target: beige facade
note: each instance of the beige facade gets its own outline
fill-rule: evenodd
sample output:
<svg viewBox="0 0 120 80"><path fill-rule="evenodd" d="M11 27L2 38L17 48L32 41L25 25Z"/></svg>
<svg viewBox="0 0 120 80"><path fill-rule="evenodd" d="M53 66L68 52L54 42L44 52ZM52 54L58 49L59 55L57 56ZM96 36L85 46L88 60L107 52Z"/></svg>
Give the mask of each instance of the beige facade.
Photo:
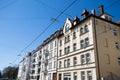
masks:
<svg viewBox="0 0 120 80"><path fill-rule="evenodd" d="M86 9L83 11L82 16L83 17L81 20L77 17L76 16L74 20L70 20L68 17L63 27L59 30L57 31L48 38L33 52L32 57L32 61L31 75L30 74L31 78L30 80L120 80L120 24L113 22L113 16L104 13L102 5L100 8L99 6L99 16L95 16L94 10L91 15Z"/></svg>
<svg viewBox="0 0 120 80"><path fill-rule="evenodd" d="M58 54L58 80L120 80L120 60L119 62L120 56L120 27L118 24L108 20L104 19L104 17L102 16L106 16L106 15L101 16L103 17L99 17L92 15L88 15L87 17L80 21L78 21L78 25L76 20L72 21L69 19L67 19L65 24L62 30L60 31L62 32L60 36L59 35ZM76 24L73 23L75 22ZM75 39L74 37L75 35Z"/></svg>
<svg viewBox="0 0 120 80"><path fill-rule="evenodd" d="M120 56L120 26L119 26L115 23L110 22L102 19L95 18L95 25L96 31L97 47L97 52L99 60L100 72L100 77L103 77L107 79L108 80L120 80L120 70L119 72L120 68L119 58ZM97 65L97 62L96 63Z"/></svg>

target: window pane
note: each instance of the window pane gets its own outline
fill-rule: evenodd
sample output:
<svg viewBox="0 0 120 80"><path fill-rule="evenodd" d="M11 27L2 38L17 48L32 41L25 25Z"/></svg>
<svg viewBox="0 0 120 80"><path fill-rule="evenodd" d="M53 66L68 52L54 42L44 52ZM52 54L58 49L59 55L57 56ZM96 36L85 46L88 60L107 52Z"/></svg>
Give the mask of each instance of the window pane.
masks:
<svg viewBox="0 0 120 80"><path fill-rule="evenodd" d="M87 37L85 40L85 45L86 47L89 46L89 39Z"/></svg>
<svg viewBox="0 0 120 80"><path fill-rule="evenodd" d="M73 60L74 65L78 64L77 63L77 58L75 56Z"/></svg>
<svg viewBox="0 0 120 80"><path fill-rule="evenodd" d="M76 37L76 32L74 32L73 35L73 39L77 38Z"/></svg>
<svg viewBox="0 0 120 80"><path fill-rule="evenodd" d="M116 49L119 49L119 45L116 41L115 46L116 44Z"/></svg>
<svg viewBox="0 0 120 80"><path fill-rule="evenodd" d="M92 80L92 73L93 72L89 71L87 73L88 80Z"/></svg>
<svg viewBox="0 0 120 80"><path fill-rule="evenodd" d="M114 36L117 36L117 31L115 30L113 30Z"/></svg>
<svg viewBox="0 0 120 80"><path fill-rule="evenodd" d="M70 59L68 59L67 63L67 67L71 66L70 65Z"/></svg>
<svg viewBox="0 0 120 80"><path fill-rule="evenodd" d="M88 54L90 53L86 54L86 63L89 63L90 61L90 54Z"/></svg>
<svg viewBox="0 0 120 80"><path fill-rule="evenodd" d="M120 58L118 58L118 63L120 66Z"/></svg>
<svg viewBox="0 0 120 80"><path fill-rule="evenodd" d="M85 60L85 59L84 55L81 55L81 64L84 64Z"/></svg>
<svg viewBox="0 0 120 80"><path fill-rule="evenodd" d="M83 70L81 73L81 80L85 80L85 72Z"/></svg>
<svg viewBox="0 0 120 80"><path fill-rule="evenodd" d="M84 28L86 29L84 29L86 33L88 30L88 26L86 24Z"/></svg>
<svg viewBox="0 0 120 80"><path fill-rule="evenodd" d="M84 49L84 42L85 41L81 40L81 46L80 44L82 50L83 47Z"/></svg>
<svg viewBox="0 0 120 80"><path fill-rule="evenodd" d="M83 34L83 28L80 29L80 34Z"/></svg>
<svg viewBox="0 0 120 80"><path fill-rule="evenodd" d="M70 46L68 46L68 53L70 53Z"/></svg>
<svg viewBox="0 0 120 80"><path fill-rule="evenodd" d="M73 46L73 51L77 50L76 49L76 43L74 43Z"/></svg>
<svg viewBox="0 0 120 80"><path fill-rule="evenodd" d="M74 72L74 80L77 80L77 72Z"/></svg>

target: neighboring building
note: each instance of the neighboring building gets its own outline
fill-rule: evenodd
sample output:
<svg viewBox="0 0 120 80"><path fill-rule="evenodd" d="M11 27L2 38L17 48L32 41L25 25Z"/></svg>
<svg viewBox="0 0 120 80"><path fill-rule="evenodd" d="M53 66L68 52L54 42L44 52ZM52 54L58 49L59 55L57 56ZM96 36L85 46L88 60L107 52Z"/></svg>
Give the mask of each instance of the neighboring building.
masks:
<svg viewBox="0 0 120 80"><path fill-rule="evenodd" d="M30 75L30 80L39 80L40 76L39 73L40 75L40 69L41 71L40 65L41 67L41 60L40 62L41 56L39 50L35 49L37 50L33 50L32 53L31 61L31 65L30 72L31 70Z"/></svg>
<svg viewBox="0 0 120 80"><path fill-rule="evenodd" d="M58 46L57 48L58 38L57 38L59 34L59 31L56 31L56 32L44 41L42 45L42 49L39 51L42 53L41 64L40 80L57 80L56 76L57 78L56 68L57 70L57 50Z"/></svg>
<svg viewBox="0 0 120 80"><path fill-rule="evenodd" d="M114 21L113 23L113 16L109 15L104 12L103 6L98 7L98 16L95 15L95 10L92 10L92 13L90 13L85 9L82 13L82 19L80 19L76 16L73 21L72 19L67 18L65 23L63 27L48 38L39 46L32 53L31 51L31 55L27 56L20 62L19 67L18 79L21 80L120 80L120 29L120 22L115 23Z"/></svg>
<svg viewBox="0 0 120 80"><path fill-rule="evenodd" d="M21 61L19 65L18 76L18 80L29 80L30 78L29 74L30 72L31 57L31 53L29 52L28 54L27 52L25 58Z"/></svg>
<svg viewBox="0 0 120 80"><path fill-rule="evenodd" d="M90 14L86 9L84 10L82 14L83 18L82 20L79 20L77 16L74 20L70 20L68 17L65 24L62 30L61 29L61 34L58 39L58 69L57 80L120 80L120 37L120 25L116 23L112 22L113 18L111 15L107 14L104 13L103 6L100 6L99 9L99 16L96 16L95 13Z"/></svg>

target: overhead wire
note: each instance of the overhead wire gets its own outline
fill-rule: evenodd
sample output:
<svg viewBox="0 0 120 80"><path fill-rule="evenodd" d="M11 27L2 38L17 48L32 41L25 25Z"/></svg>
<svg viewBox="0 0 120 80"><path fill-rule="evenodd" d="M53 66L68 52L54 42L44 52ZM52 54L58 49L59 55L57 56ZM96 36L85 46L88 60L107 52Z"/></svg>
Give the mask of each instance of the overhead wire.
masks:
<svg viewBox="0 0 120 80"><path fill-rule="evenodd" d="M18 55L20 55L29 47L41 36L42 36L44 32L50 28L50 27L54 22L53 20L40 34L33 40L22 50L20 52ZM67 10L78 0L75 0L67 6L61 13L60 11L60 15L59 13L55 18L56 20ZM17 59L12 62L14 64L17 60L19 58L15 58ZM18 56L17 55L17 57L18 57Z"/></svg>
<svg viewBox="0 0 120 80"><path fill-rule="evenodd" d="M17 1L18 1L20 0L15 0L13 1L12 1L6 5L2 7L0 7L0 10L8 7L11 5L15 4Z"/></svg>
<svg viewBox="0 0 120 80"><path fill-rule="evenodd" d="M40 34L29 44L22 50L21 51L18 55L22 55L20 54L22 53L29 47L41 36L42 36L45 31L50 28L50 27L54 22L53 20ZM63 13L64 15L64 12L70 8L77 0L74 0L71 4L66 7L63 11L62 10L58 16L57 15L55 19L57 20ZM114 2L107 7L104 9L107 9L111 7L114 5L117 4L115 2L119 2L120 0L117 0ZM16 60L12 63L15 63L17 61L17 57ZM45 4L41 2L41 4L45 5L47 4ZM112 5L112 6L109 6L111 5ZM101 32L100 34L102 34Z"/></svg>
<svg viewBox="0 0 120 80"><path fill-rule="evenodd" d="M59 13L63 12L47 4L40 0L33 0L39 3L45 7L46 7L50 9ZM73 18L73 16L69 14L64 12L63 15L67 16L68 17Z"/></svg>

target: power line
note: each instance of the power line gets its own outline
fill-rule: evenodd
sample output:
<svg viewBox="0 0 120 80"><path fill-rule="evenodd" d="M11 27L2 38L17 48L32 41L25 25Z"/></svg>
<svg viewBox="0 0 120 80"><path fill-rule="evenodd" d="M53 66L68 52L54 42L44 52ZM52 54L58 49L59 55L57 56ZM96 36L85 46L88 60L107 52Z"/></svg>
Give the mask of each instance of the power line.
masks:
<svg viewBox="0 0 120 80"><path fill-rule="evenodd" d="M31 42L22 50L21 51L18 55L21 55L21 53L22 53L35 42L39 37L43 35L44 32L50 28L50 27L54 22L53 20L40 34ZM78 0L75 0L69 5L61 12L60 13L57 17L56 15L56 18L53 18L56 20L67 10ZM14 64L17 60L19 58L15 58L17 59L12 63ZM20 56L16 56L18 57Z"/></svg>
<svg viewBox="0 0 120 80"><path fill-rule="evenodd" d="M11 2L5 6L1 7L0 10L6 8L11 5L15 4L18 0L15 0Z"/></svg>
<svg viewBox="0 0 120 80"><path fill-rule="evenodd" d="M17 57L20 57L18 56L22 54L20 53L22 53L35 42L39 37L43 35L44 32L50 28L50 26L55 22L53 21L39 34L30 44L29 44L22 50L21 51L18 55ZM61 12L60 13L58 16L55 16L57 17L53 19L57 20L58 20L58 19L63 13L64 15L64 12L70 8L77 0L75 0L69 5ZM111 4L107 7L104 9L107 9L111 7L116 4L116 3L120 1L120 0L117 0ZM41 2L41 4L46 5L45 3ZM13 63L16 61L17 61L18 58L16 58L16 59ZM102 34L102 33L101 32L101 34Z"/></svg>
<svg viewBox="0 0 120 80"><path fill-rule="evenodd" d="M105 9L107 9L120 2L120 0L117 0L115 1L106 7Z"/></svg>
<svg viewBox="0 0 120 80"><path fill-rule="evenodd" d="M58 10L55 8L47 4L40 0L39 1L37 0L33 0L35 1L46 7L55 11L59 13L63 12L59 10ZM69 17L74 18L69 14L64 12L63 14Z"/></svg>

